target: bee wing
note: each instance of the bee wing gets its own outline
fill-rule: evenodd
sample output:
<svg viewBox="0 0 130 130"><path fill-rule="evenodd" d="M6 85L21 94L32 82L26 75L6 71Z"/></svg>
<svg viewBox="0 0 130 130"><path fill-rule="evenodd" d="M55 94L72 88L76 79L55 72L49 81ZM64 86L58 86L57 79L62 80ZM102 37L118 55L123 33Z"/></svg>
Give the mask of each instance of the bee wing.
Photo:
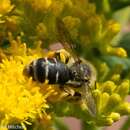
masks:
<svg viewBox="0 0 130 130"><path fill-rule="evenodd" d="M56 24L58 35L58 39L61 44L62 42L63 47L72 55L75 61L79 62L80 60L78 56L77 56L75 51L76 47L76 44L71 37L71 36L68 30L65 26L65 25L62 20L58 17L56 19Z"/></svg>
<svg viewBox="0 0 130 130"><path fill-rule="evenodd" d="M89 113L93 116L96 116L97 110L96 111L96 106L94 98L92 94L92 89L89 85L88 87L88 83L87 85L85 84L85 85L81 87L83 87L82 90L83 92L82 93L83 103L84 101L86 105L87 105Z"/></svg>

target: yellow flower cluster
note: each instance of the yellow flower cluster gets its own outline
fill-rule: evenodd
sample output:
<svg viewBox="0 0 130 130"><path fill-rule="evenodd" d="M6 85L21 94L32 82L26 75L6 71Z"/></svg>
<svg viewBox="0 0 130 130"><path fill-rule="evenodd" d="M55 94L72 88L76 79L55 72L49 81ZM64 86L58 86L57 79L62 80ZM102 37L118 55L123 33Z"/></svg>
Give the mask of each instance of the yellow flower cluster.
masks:
<svg viewBox="0 0 130 130"><path fill-rule="evenodd" d="M107 81L103 83L97 83L97 90L96 88L93 92L95 99L97 107L97 114L96 118L98 126L99 125L110 125L114 122L120 119L120 116L125 115L126 115L130 114L130 102L129 104L126 100L125 102L125 97L128 95L129 91L129 80L125 80L120 83L116 84L112 81Z"/></svg>
<svg viewBox="0 0 130 130"><path fill-rule="evenodd" d="M44 84L40 84L36 82L32 81L32 79L25 78L23 75L23 68L33 60L39 57L45 56L41 47L40 48L41 43L40 41L35 45L37 45L35 49L30 49L26 47L26 44L21 42L20 36L19 35L15 41L10 32L8 37L11 46L9 48L1 50L0 54L2 62L0 64L0 92L1 97L0 98L0 112L2 115L0 118L1 126L7 126L8 124L19 123L26 129L26 124L30 124L31 122L36 121L38 117L47 119L51 117L46 113L46 109L49 108L48 102L57 102L66 100L66 94L61 92L58 88L51 85ZM110 125L114 122L120 119L120 116L130 114L130 104L124 101L126 96L128 95L129 87L129 80L126 80L119 82L120 77L114 74L110 81L102 82L97 82L96 87L92 92L96 103L96 107L97 111L95 117L91 117L91 115L89 115L91 121L93 121L98 125L104 126L105 125ZM88 111L85 109L85 113Z"/></svg>
<svg viewBox="0 0 130 130"><path fill-rule="evenodd" d="M77 26L79 26L80 22L80 19L79 18L75 18L71 16L67 16L63 18L63 21L68 29L70 29L70 30Z"/></svg>
<svg viewBox="0 0 130 130"><path fill-rule="evenodd" d="M129 88L129 80L126 79L122 80L120 71L112 72L111 71L107 63L107 58L103 61L102 57L107 56L115 56L125 58L127 54L126 50L121 47L114 47L111 43L112 39L120 30L120 25L115 21L106 19L101 15L97 14L95 5L87 0L18 0L0 0L0 29L2 30L0 33L0 46L1 44L0 53L0 102L0 126L6 126L9 124L20 124L26 128L26 124L36 123L39 117L47 119L50 118L49 114L55 115L54 109L57 109L60 116L60 110L64 109L63 116L73 115L75 110L79 118L88 118L89 121L92 121L99 126L110 125L119 119L121 115L130 114L130 104L124 100L128 94ZM96 89L92 90L95 99L97 110L96 116L92 118L86 108L84 114L80 116L80 111L76 111L75 103L68 101L74 109L70 110L69 105L61 107L62 102L66 101L66 93L63 92L55 85L40 84L29 79L23 76L23 68L33 60L37 58L47 56L41 47L48 46L53 43L58 42L56 22L57 17L61 19L69 33L67 36L61 36L68 42L73 42L78 46L76 52L80 54L82 52L86 59L89 60L96 66L98 75ZM9 46L8 48L4 42L4 38L9 41ZM61 104L57 107L55 107L55 102ZM45 113L48 108L50 113ZM49 103L51 103L51 107L49 110ZM16 35L16 40L12 37ZM119 70L118 66L115 70ZM78 107L82 108L78 103ZM61 55L64 61L64 56ZM25 44L21 41L27 42ZM12 32L12 34L7 32ZM120 68L124 65L120 66Z"/></svg>
<svg viewBox="0 0 130 130"><path fill-rule="evenodd" d="M52 2L51 0L38 0L40 1L34 0L26 0L27 2L31 4L31 6L35 9L33 10L39 11L43 11L47 10L50 6Z"/></svg>
<svg viewBox="0 0 130 130"><path fill-rule="evenodd" d="M8 14L10 11L11 13L11 11L14 7L14 5L12 5L10 0L1 0L0 3L0 24L5 22L4 18L3 20L4 15Z"/></svg>
<svg viewBox="0 0 130 130"><path fill-rule="evenodd" d="M9 34L9 36L11 47L8 48L8 53L7 55L6 50L1 51L0 56L1 54L2 61L0 64L0 96L0 114L1 112L0 121L0 126L1 130L3 130L3 127L7 127L8 124L14 124L18 123L21 124L26 130L26 124L30 124L30 126L32 122L38 118L43 118L43 116L46 120L50 118L50 116L46 113L46 109L49 107L46 100L49 96L54 94L55 96L55 90L51 86L44 84L39 84L32 81L32 79L26 79L23 75L23 70L25 66L26 65L30 62L36 58L38 58L43 53L39 54L41 50L38 45L36 50L34 51L30 49L28 50L25 43L21 43L20 38L18 36L17 40L13 40L11 34ZM38 53L35 52L37 51Z"/></svg>
<svg viewBox="0 0 130 130"><path fill-rule="evenodd" d="M14 5L11 5L11 1L9 0L1 0L0 3L0 16L5 14L11 11L14 7Z"/></svg>
<svg viewBox="0 0 130 130"><path fill-rule="evenodd" d="M97 39L98 39L97 41L99 42L98 45L99 48L102 53L105 54L114 55L120 57L127 57L127 53L126 50L121 47L111 47L113 46L109 43L111 43L111 39L120 31L120 24L114 21L115 20L111 20L107 22L106 21L106 26L100 28L99 31Z"/></svg>
<svg viewBox="0 0 130 130"><path fill-rule="evenodd" d="M77 17L67 16L63 18L63 21L66 27L69 31L72 37L77 37L79 32L78 33L78 28L80 25L80 19Z"/></svg>
<svg viewBox="0 0 130 130"><path fill-rule="evenodd" d="M58 0L54 1L53 1L51 6L50 9L55 16L61 15L59 14L63 11L64 5L62 1L56 1Z"/></svg>

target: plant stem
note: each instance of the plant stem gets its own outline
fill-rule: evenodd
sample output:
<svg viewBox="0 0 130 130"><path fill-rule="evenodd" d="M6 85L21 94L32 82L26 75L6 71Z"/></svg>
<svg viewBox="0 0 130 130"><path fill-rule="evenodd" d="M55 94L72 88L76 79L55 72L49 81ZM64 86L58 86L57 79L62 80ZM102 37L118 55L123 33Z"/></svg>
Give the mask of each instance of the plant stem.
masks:
<svg viewBox="0 0 130 130"><path fill-rule="evenodd" d="M120 130L128 130L130 127L130 116L123 125Z"/></svg>

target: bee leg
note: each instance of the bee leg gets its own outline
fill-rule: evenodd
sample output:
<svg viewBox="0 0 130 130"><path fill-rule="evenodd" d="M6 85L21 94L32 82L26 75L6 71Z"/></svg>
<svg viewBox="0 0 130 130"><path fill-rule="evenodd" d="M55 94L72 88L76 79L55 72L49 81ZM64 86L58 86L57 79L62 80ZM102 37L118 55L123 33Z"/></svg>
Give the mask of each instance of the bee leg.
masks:
<svg viewBox="0 0 130 130"><path fill-rule="evenodd" d="M60 89L69 95L73 96L75 92L72 88L72 87L69 86L65 84L66 85L60 85Z"/></svg>
<svg viewBox="0 0 130 130"><path fill-rule="evenodd" d="M73 96L69 95L68 94L68 98L66 100L70 102L76 103L76 104L80 102L81 100L81 94L79 92L75 92L75 94Z"/></svg>
<svg viewBox="0 0 130 130"><path fill-rule="evenodd" d="M70 55L65 49L61 49L55 52L55 58L56 58L66 64L68 64L68 63L70 59Z"/></svg>
<svg viewBox="0 0 130 130"><path fill-rule="evenodd" d="M63 86L63 84L60 88L62 91L62 95L61 96L64 100L69 101L71 101L74 95L75 95L75 91L71 88L68 86Z"/></svg>
<svg viewBox="0 0 130 130"><path fill-rule="evenodd" d="M79 92L75 92L75 93L71 99L73 100L71 101L77 101L81 100L81 94Z"/></svg>
<svg viewBox="0 0 130 130"><path fill-rule="evenodd" d="M67 86L68 87L64 87L64 91L70 95L70 96L74 96L75 92L72 88Z"/></svg>

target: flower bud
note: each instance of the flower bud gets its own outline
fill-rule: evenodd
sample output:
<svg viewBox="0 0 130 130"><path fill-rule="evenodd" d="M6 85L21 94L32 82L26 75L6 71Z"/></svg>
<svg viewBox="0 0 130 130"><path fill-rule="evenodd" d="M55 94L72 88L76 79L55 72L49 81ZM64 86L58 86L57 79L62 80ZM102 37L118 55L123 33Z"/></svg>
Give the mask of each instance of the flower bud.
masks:
<svg viewBox="0 0 130 130"><path fill-rule="evenodd" d="M117 33L120 31L120 24L116 22L111 20L111 21L108 22L108 29L112 31L110 32Z"/></svg>
<svg viewBox="0 0 130 130"><path fill-rule="evenodd" d="M11 1L9 0L0 0L0 14L2 14L2 15L7 13L11 11L14 7L14 5L11 5Z"/></svg>
<svg viewBox="0 0 130 130"><path fill-rule="evenodd" d="M102 86L103 90L103 92L108 92L106 93L112 94L112 93L116 87L117 86L113 83L115 82L110 81L106 81Z"/></svg>
<svg viewBox="0 0 130 130"><path fill-rule="evenodd" d="M100 91L97 89L93 91L93 97L94 97L97 108L98 113L99 112L101 108L100 109L101 103L101 91Z"/></svg>
<svg viewBox="0 0 130 130"><path fill-rule="evenodd" d="M113 121L112 118L106 118L106 122L105 120L104 125L108 126L112 125Z"/></svg>
<svg viewBox="0 0 130 130"><path fill-rule="evenodd" d="M118 74L114 74L113 76L112 74L111 80L115 82L118 82L120 79L120 75Z"/></svg>
<svg viewBox="0 0 130 130"><path fill-rule="evenodd" d="M109 100L110 96L108 93L103 93L101 97L101 103L102 101L101 110L102 114L104 110L104 109L106 106Z"/></svg>
<svg viewBox="0 0 130 130"><path fill-rule="evenodd" d="M27 2L31 4L31 6L35 9L33 10L39 11L43 11L48 9L52 3L52 1L50 0L38 0L40 1L34 0L27 0Z"/></svg>
<svg viewBox="0 0 130 130"><path fill-rule="evenodd" d="M120 57L127 57L127 53L125 49L120 47L115 49L115 54Z"/></svg>
<svg viewBox="0 0 130 130"><path fill-rule="evenodd" d="M116 108L116 111L120 113L121 115L125 115L130 114L130 103L126 102L122 103L121 106L120 104L118 108Z"/></svg>
<svg viewBox="0 0 130 130"><path fill-rule="evenodd" d="M127 53L126 50L120 47L119 48L108 46L106 48L106 52L112 55L115 55L119 57L127 57Z"/></svg>
<svg viewBox="0 0 130 130"><path fill-rule="evenodd" d="M128 95L129 91L129 80L126 80L122 82L117 88L117 93L123 98Z"/></svg>
<svg viewBox="0 0 130 130"><path fill-rule="evenodd" d="M75 17L69 16L67 16L63 18L63 20L65 24L68 29L72 29L76 27L77 25L78 27L80 23L80 19Z"/></svg>
<svg viewBox="0 0 130 130"><path fill-rule="evenodd" d="M106 117L99 119L97 123L98 126L108 126L112 125L113 121L111 117Z"/></svg>
<svg viewBox="0 0 130 130"><path fill-rule="evenodd" d="M110 112L114 109L121 103L121 99L120 95L119 95L115 93L113 93L110 97L104 111L106 112Z"/></svg>
<svg viewBox="0 0 130 130"><path fill-rule="evenodd" d="M120 114L115 112L112 112L110 115L110 116L114 122L119 120L120 118Z"/></svg>

